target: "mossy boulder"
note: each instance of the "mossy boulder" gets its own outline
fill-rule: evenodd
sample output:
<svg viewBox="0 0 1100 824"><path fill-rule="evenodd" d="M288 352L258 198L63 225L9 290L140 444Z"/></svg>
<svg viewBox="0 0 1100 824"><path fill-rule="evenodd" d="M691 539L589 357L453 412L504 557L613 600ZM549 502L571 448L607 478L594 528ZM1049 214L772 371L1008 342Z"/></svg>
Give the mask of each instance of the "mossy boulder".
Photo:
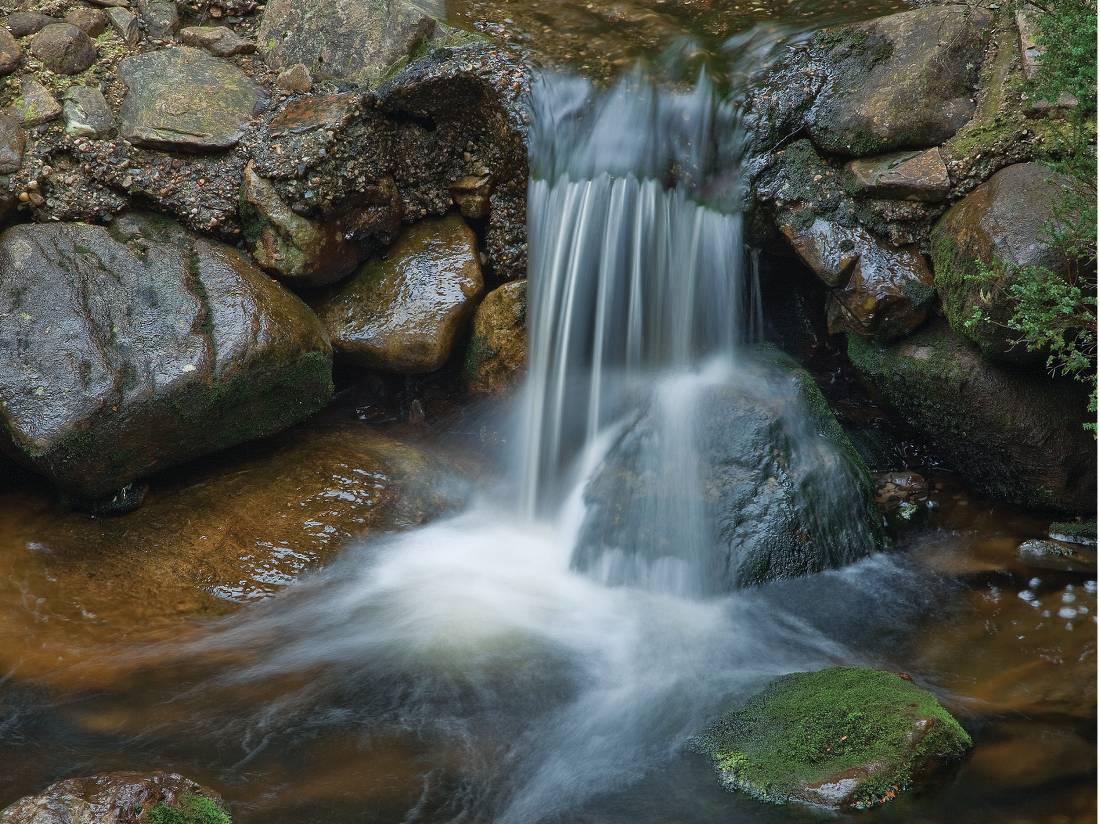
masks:
<svg viewBox="0 0 1100 824"><path fill-rule="evenodd" d="M1079 513L1095 512L1096 493L1095 440L1082 426L1085 404L1080 384L1053 380L1042 373L988 362L979 351L940 321L902 341L889 345L878 344L854 335L848 337L848 357L866 381L927 439L946 464L961 473L975 488L995 498L1028 507Z"/></svg>
<svg viewBox="0 0 1100 824"><path fill-rule="evenodd" d="M861 668L836 667L813 672L795 673L780 677L739 708L725 716L697 741L697 748L711 756L723 785L773 803L799 802L834 808L862 809L882 805L944 767L960 760L972 745L970 736L930 693L897 674Z"/></svg>
<svg viewBox="0 0 1100 824"><path fill-rule="evenodd" d="M495 394L514 387L522 377L526 367L527 355L527 280L520 280L507 283L490 292L483 300L475 313L470 338L467 344L464 372L468 389L476 394Z"/></svg>
<svg viewBox="0 0 1100 824"><path fill-rule="evenodd" d="M82 500L101 498L153 472L238 443L277 432L325 406L331 394L331 347L321 323L301 301L251 265L235 248L194 235L169 219L133 212L118 218L108 227L76 224L19 224L0 235L0 373L0 449Z"/></svg>
<svg viewBox="0 0 1100 824"><path fill-rule="evenodd" d="M1017 307L1011 291L1022 269L1039 266L1065 279L1075 270L1074 261L1050 242L1050 226L1065 195L1067 182L1039 163L1022 163L1002 169L953 206L942 217L931 232L935 281L951 329L975 343L987 358L1016 363L1042 363L1043 353L1026 351L1024 345L1015 343L1017 336L1007 326Z"/></svg>
<svg viewBox="0 0 1100 824"><path fill-rule="evenodd" d="M459 215L452 214L442 218L426 219L406 229L384 258L369 260L334 292L315 302L316 310L328 328L337 351L356 364L372 369L405 374L427 373L439 369L446 362L459 335L475 309L484 288L476 237Z"/></svg>

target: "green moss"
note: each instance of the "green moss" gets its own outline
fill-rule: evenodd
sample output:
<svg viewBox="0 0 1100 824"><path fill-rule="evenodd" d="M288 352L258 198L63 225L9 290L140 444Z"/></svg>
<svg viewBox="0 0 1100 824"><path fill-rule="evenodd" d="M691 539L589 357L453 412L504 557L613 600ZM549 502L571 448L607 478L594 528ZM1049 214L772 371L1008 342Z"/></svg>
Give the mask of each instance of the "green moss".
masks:
<svg viewBox="0 0 1100 824"><path fill-rule="evenodd" d="M1097 523L1094 519L1090 521L1070 521L1056 522L1051 524L1048 531L1051 536L1060 539L1066 539L1076 542L1090 541L1095 542L1097 537Z"/></svg>
<svg viewBox="0 0 1100 824"><path fill-rule="evenodd" d="M875 806L911 786L914 780L931 767L959 760L973 743L967 733L930 693L891 673L867 669L837 667L810 673L796 673L778 678L739 709L722 718L701 740L726 783L764 800L781 803L802 797L802 789L831 779L859 768L872 768L853 797L855 807ZM930 720L914 746L914 732Z"/></svg>
<svg viewBox="0 0 1100 824"><path fill-rule="evenodd" d="M182 807L172 807L162 802L151 809L145 819L148 824L232 824L232 818L212 799L199 795L189 795L182 798Z"/></svg>

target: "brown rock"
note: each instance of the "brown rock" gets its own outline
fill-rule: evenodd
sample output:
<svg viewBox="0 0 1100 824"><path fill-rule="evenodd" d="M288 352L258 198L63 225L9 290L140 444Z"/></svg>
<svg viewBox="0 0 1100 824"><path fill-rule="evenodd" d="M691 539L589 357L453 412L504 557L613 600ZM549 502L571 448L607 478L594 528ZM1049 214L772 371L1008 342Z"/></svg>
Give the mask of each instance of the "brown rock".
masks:
<svg viewBox="0 0 1100 824"><path fill-rule="evenodd" d="M0 28L0 77L10 74L18 67L22 59L22 49L11 32L4 28Z"/></svg>
<svg viewBox="0 0 1100 824"><path fill-rule="evenodd" d="M56 18L36 12L26 11L19 11L8 15L3 21L14 37L21 38L33 34L48 25L59 22Z"/></svg>
<svg viewBox="0 0 1100 824"><path fill-rule="evenodd" d="M492 193L492 178L488 174L467 176L460 178L450 185L450 189L453 201L463 216L469 219L479 220L488 217L490 210L490 197Z"/></svg>
<svg viewBox="0 0 1100 824"><path fill-rule="evenodd" d="M526 370L527 352L526 316L527 312L527 280L510 281L490 292L484 299L476 311L466 352L464 370L469 391L480 394L493 394L508 390L518 384Z"/></svg>
<svg viewBox="0 0 1100 824"><path fill-rule="evenodd" d="M277 87L285 91L293 93L305 93L311 91L313 80L308 68L303 63L297 63L279 73L276 83Z"/></svg>
<svg viewBox="0 0 1100 824"><path fill-rule="evenodd" d="M108 16L103 10L84 6L78 6L70 11L65 17L65 21L83 30L88 36L93 38L97 37L106 30L109 20Z"/></svg>
<svg viewBox="0 0 1100 824"><path fill-rule="evenodd" d="M0 174L12 174L21 168L26 139L25 133L19 120L6 113L0 112Z"/></svg>
<svg viewBox="0 0 1100 824"><path fill-rule="evenodd" d="M201 48L219 57L225 57L254 52L256 47L254 43L239 36L231 29L225 26L191 26L180 30L180 39L186 45Z"/></svg>
<svg viewBox="0 0 1100 824"><path fill-rule="evenodd" d="M937 147L923 152L905 152L851 161L847 167L858 193L869 197L935 202L945 199L952 183Z"/></svg>
<svg viewBox="0 0 1100 824"><path fill-rule="evenodd" d="M77 74L84 71L94 63L97 56L93 42L83 30L69 23L54 23L41 29L30 41L29 51L48 68L56 73L68 75Z"/></svg>

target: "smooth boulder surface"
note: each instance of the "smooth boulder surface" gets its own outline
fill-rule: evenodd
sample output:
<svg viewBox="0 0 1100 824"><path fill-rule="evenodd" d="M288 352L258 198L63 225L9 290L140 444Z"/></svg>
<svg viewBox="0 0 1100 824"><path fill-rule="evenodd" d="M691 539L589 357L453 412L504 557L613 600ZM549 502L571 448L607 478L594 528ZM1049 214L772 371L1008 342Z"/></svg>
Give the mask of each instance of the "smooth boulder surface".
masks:
<svg viewBox="0 0 1100 824"><path fill-rule="evenodd" d="M1050 379L1046 375L988 362L969 342L953 333L946 324L939 321L905 340L889 345L877 344L852 335L848 339L849 359L867 382L932 444L943 460L977 489L997 499L1034 508L1081 513L1095 512L1096 496L1095 440L1082 426L1086 416L1084 393L1079 385Z"/></svg>
<svg viewBox="0 0 1100 824"><path fill-rule="evenodd" d="M652 398L613 444L585 490L586 514L573 558L574 567L584 571L612 570L605 578L611 584L631 583L663 563L680 560L693 526L677 520L702 501L706 558L683 559L693 566L701 562L707 569L700 577L704 589L723 591L806 575L849 563L876 551L882 544L881 517L874 511L872 482L866 468L810 376L785 355L768 349L737 367L737 377L703 389L691 399L691 414L666 415ZM671 479L665 449L689 430L701 463L698 479Z"/></svg>
<svg viewBox="0 0 1100 824"><path fill-rule="evenodd" d="M128 89L120 111L122 135L135 144L155 149L202 151L228 149L239 141L247 124L267 103L266 92L232 63L213 56L202 50L184 46L168 48L129 57L118 63L118 73Z"/></svg>
<svg viewBox="0 0 1100 824"><path fill-rule="evenodd" d="M72 24L59 22L45 26L31 39L29 51L51 71L59 74L70 75L82 72L91 66L97 56L95 46L91 39L83 30Z"/></svg>
<svg viewBox="0 0 1100 824"><path fill-rule="evenodd" d="M484 289L475 234L457 214L445 217L426 219L406 229L384 258L369 260L333 294L319 301L314 307L326 325L336 350L362 367L407 374L432 372L444 365Z"/></svg>
<svg viewBox="0 0 1100 824"><path fill-rule="evenodd" d="M932 237L935 283L952 330L975 343L986 357L1007 362L1026 363L1043 360L1040 354L1027 352L1023 345L1014 344L1018 335L1005 327L1017 308L1010 289L1017 282L1019 270L1032 266L1045 268L1066 279L1076 271L1075 263L1063 252L1052 246L1049 227L1070 183L1039 163L1024 163L1005 167L950 208L935 226ZM969 322L978 312L984 318L978 322ZM979 272L989 273L989 279L978 279Z"/></svg>
<svg viewBox="0 0 1100 824"><path fill-rule="evenodd" d="M136 824L140 822L178 822L182 824L232 824L225 802L214 792L178 774L162 772L149 773L117 772L82 778L70 778L53 783L39 794L18 800L0 813L0 824Z"/></svg>
<svg viewBox="0 0 1100 824"><path fill-rule="evenodd" d="M782 676L722 719L697 741L697 747L711 757L723 786L775 803L799 802L815 806L848 809L864 809L882 805L944 767L960 760L973 745L969 735L932 695L898 674L868 669L837 667Z"/></svg>
<svg viewBox="0 0 1100 824"><path fill-rule="evenodd" d="M516 386L524 374L527 358L527 280L508 282L487 294L475 313L470 337L467 347L464 368L468 390L478 394L493 394L505 391Z"/></svg>
<svg viewBox="0 0 1100 824"><path fill-rule="evenodd" d="M945 199L950 189L951 180L938 148L922 151L910 151L854 160L846 166L857 194L873 197L935 202Z"/></svg>
<svg viewBox="0 0 1100 824"><path fill-rule="evenodd" d="M0 77L10 74L18 68L23 58L23 50L10 31L4 27L0 27Z"/></svg>
<svg viewBox="0 0 1100 824"><path fill-rule="evenodd" d="M236 249L193 235L167 218L129 213L105 228L83 224L29 224L12 227L0 236L0 316L8 319L0 329L0 448L77 497L93 499L109 495L138 478L205 453L276 432L322 408L331 395L331 348L321 324L302 302L248 263Z"/></svg>

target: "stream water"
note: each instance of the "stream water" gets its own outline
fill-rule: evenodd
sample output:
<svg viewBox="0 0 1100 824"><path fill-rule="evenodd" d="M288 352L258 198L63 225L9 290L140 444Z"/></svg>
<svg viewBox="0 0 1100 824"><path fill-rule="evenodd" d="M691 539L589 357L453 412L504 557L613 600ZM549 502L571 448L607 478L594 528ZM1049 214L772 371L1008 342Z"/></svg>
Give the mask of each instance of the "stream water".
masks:
<svg viewBox="0 0 1100 824"><path fill-rule="evenodd" d="M343 549L321 570L239 613L193 618L64 651L50 631L78 634L101 621L89 603L65 612L59 585L96 574L63 562L57 515L34 487L0 490L0 585L4 598L0 698L0 806L60 776L118 769L171 768L225 793L239 822L429 824L571 822L797 822L822 820L822 812L766 806L720 789L706 763L682 750L683 741L718 713L780 673L845 663L904 670L935 692L975 735L976 753L943 784L851 819L884 822L1083 822L1095 819L1095 576L1027 568L1014 555L1019 539L1042 534L1046 523L978 500L950 476L935 475L928 517L900 545L834 571L729 593L710 587L712 547L700 483L695 400L705 386L732 386L765 398L770 373L742 371L766 329L741 233L738 167L741 135L727 79L787 35L776 20L825 16L811 6L748 4L741 18L698 3L614 6L663 42L709 43L769 18L743 59L729 49L720 58L725 81L712 84L713 59L692 63L693 83L664 90L638 68L605 89L564 69L548 73L535 85L530 186L530 374L523 392L506 406L467 410L440 421L422 446L441 461L470 450L470 431L500 433L466 504L444 518ZM630 510L632 534L658 536L669 551L577 553L586 515L585 485L623 429L643 407L659 420L647 466L674 494L658 507ZM808 460L830 461L815 435L794 421L783 423ZM455 18L503 26L499 16L460 2ZM213 470L201 467L162 494L191 494ZM829 507L855 506L839 473ZM133 600L176 596L135 586ZM338 473L367 472L348 456ZM521 24L538 9L515 5ZM586 12L565 3L564 20Z"/></svg>

